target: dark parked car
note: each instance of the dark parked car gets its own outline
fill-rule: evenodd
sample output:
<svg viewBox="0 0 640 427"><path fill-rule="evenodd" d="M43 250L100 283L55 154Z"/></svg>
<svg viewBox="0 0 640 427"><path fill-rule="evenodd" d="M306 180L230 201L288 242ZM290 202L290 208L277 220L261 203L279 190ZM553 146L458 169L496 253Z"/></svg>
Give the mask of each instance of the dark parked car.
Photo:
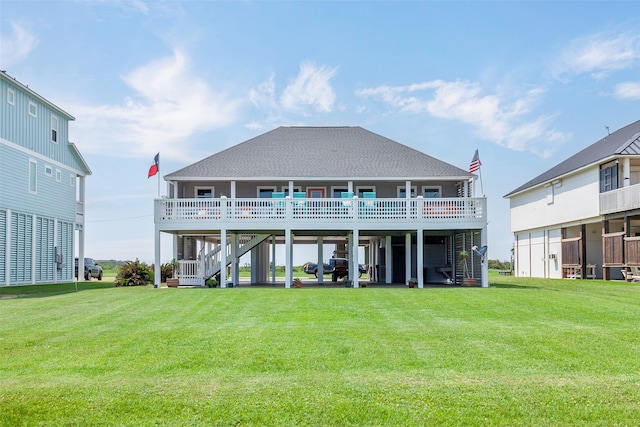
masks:
<svg viewBox="0 0 640 427"><path fill-rule="evenodd" d="M345 258L329 258L329 264L324 264L323 270L325 274L331 273L332 277L332 281L335 282L339 279L348 276L348 260ZM304 272L308 274L314 274L317 278L317 264L309 263L303 267ZM366 268L363 264L359 264L359 273L358 277L367 272Z"/></svg>
<svg viewBox="0 0 640 427"><path fill-rule="evenodd" d="M84 279L89 281L93 277L97 278L98 280L102 280L103 274L103 270L101 266L96 263L94 259L90 258L84 258ZM75 276L78 277L78 258L75 258Z"/></svg>

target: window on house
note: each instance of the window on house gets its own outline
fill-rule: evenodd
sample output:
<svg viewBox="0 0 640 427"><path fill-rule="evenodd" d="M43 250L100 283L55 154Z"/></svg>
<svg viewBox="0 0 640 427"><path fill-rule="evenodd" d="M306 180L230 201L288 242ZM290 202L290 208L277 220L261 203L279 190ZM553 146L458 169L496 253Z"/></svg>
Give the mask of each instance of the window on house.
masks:
<svg viewBox="0 0 640 427"><path fill-rule="evenodd" d="M398 188L397 195L398 193L398 198L406 198L406 186L399 186L396 188ZM417 187L413 186L411 188L411 193L410 197L412 197L412 198L416 196L416 188Z"/></svg>
<svg viewBox="0 0 640 427"><path fill-rule="evenodd" d="M331 192L332 190L332 198L341 198L343 192L348 192L348 188L338 187L332 187Z"/></svg>
<svg viewBox="0 0 640 427"><path fill-rule="evenodd" d="M56 180L57 182L61 182L61 171L60 169L56 169Z"/></svg>
<svg viewBox="0 0 640 427"><path fill-rule="evenodd" d="M195 197L198 198L212 198L214 193L214 189L211 187L196 187L195 190Z"/></svg>
<svg viewBox="0 0 640 427"><path fill-rule="evenodd" d="M371 192L375 193L376 192L376 188L374 187L357 187L357 194L359 198L363 198L363 193L367 192Z"/></svg>
<svg viewBox="0 0 640 427"><path fill-rule="evenodd" d="M609 166L601 166L600 173L600 191L601 193L610 191L618 188L618 164L614 164Z"/></svg>
<svg viewBox="0 0 640 427"><path fill-rule="evenodd" d="M274 186L272 187L258 187L257 190L257 194L259 198L271 198L273 192L276 192L276 187Z"/></svg>
<svg viewBox="0 0 640 427"><path fill-rule="evenodd" d="M74 174L70 174L70 185L71 187L75 187L76 181L76 176Z"/></svg>
<svg viewBox="0 0 640 427"><path fill-rule="evenodd" d="M51 119L51 140L53 143L57 143L58 141L57 137L58 133L58 118L52 114Z"/></svg>
<svg viewBox="0 0 640 427"><path fill-rule="evenodd" d="M7 102L11 105L15 105L15 93L13 89L7 88Z"/></svg>
<svg viewBox="0 0 640 427"><path fill-rule="evenodd" d="M29 115L35 118L36 116L37 118L37 106L34 102L30 101L29 100L28 111Z"/></svg>
<svg viewBox="0 0 640 427"><path fill-rule="evenodd" d="M289 195L289 187L287 186L282 186L282 192L284 192L285 196L285 197ZM301 186L294 186L293 189L294 193L297 192L302 192Z"/></svg>
<svg viewBox="0 0 640 427"><path fill-rule="evenodd" d="M45 175L51 177L53 175L53 171L51 166L47 165L45 165Z"/></svg>
<svg viewBox="0 0 640 427"><path fill-rule="evenodd" d="M36 193L37 191L37 162L34 160L30 159L29 162L29 192L32 193Z"/></svg>
<svg viewBox="0 0 640 427"><path fill-rule="evenodd" d="M545 185L546 189L546 198L547 204L553 204L554 202L554 186L550 184L546 184L548 185Z"/></svg>
<svg viewBox="0 0 640 427"><path fill-rule="evenodd" d="M428 187L426 186L422 188L423 197L426 198L437 198L441 197L441 187Z"/></svg>

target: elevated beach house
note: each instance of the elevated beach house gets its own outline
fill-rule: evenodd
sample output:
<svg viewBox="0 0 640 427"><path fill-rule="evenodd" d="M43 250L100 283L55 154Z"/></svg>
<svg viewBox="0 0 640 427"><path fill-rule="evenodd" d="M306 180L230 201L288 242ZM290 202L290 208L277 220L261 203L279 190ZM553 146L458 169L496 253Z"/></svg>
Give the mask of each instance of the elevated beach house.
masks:
<svg viewBox="0 0 640 427"><path fill-rule="evenodd" d="M410 278L416 278L420 288L426 284L462 283L464 276L473 276L481 286L488 286L487 269L477 249L487 245L487 209L485 197L474 197L474 175L416 150L359 127L279 127L164 176L168 186L168 197L155 200L155 285L160 286L160 234L167 233L174 235L174 259L178 260L180 284L202 285L207 277L219 274L222 287L230 283L237 285L239 257L251 252L251 284L276 283L275 270L269 266L275 258L276 245L284 245L285 261L285 287L291 286L293 250L301 244L316 245L318 266L332 256L348 259L348 279L354 287L359 287L358 264L366 264L370 282L406 285ZM323 254L323 245L336 245L331 254ZM231 281L224 267L230 265ZM324 279L319 273L318 283Z"/></svg>
<svg viewBox="0 0 640 427"><path fill-rule="evenodd" d="M637 276L640 265L640 121L636 121L604 137L507 194L510 203L511 229L515 236L514 255L514 272L519 276L526 277L619 279Z"/></svg>
<svg viewBox="0 0 640 427"><path fill-rule="evenodd" d="M80 271L83 271L85 176L92 174L76 146L68 140L68 124L74 117L0 70L0 286L65 282L73 281L74 271L75 236L77 232L80 257Z"/></svg>

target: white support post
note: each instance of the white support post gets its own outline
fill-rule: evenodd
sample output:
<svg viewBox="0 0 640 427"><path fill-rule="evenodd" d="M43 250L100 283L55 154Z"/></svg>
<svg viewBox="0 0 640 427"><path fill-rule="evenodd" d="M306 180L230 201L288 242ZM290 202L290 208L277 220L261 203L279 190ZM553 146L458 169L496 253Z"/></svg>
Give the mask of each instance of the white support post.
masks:
<svg viewBox="0 0 640 427"><path fill-rule="evenodd" d="M154 251L154 288L160 288L161 278L161 233L156 225L154 236L155 234ZM80 251L84 253L84 250Z"/></svg>
<svg viewBox="0 0 640 427"><path fill-rule="evenodd" d="M10 283L11 249L11 209L7 209L5 215L6 213L6 231L5 236L6 236L5 240L6 256L4 261L5 263L5 278L4 285L8 286Z"/></svg>
<svg viewBox="0 0 640 427"><path fill-rule="evenodd" d="M417 233L417 266L417 270L418 288L423 288L425 283L424 264L424 230L418 228Z"/></svg>
<svg viewBox="0 0 640 427"><path fill-rule="evenodd" d="M36 258L37 236L37 218L36 214L32 214L32 242L31 265L31 284L36 284ZM53 265L54 273L54 280L57 276L57 259L54 259Z"/></svg>
<svg viewBox="0 0 640 427"><path fill-rule="evenodd" d="M318 270L317 279L318 284L323 284L324 269L323 254L323 236L318 236L317 251L317 272Z"/></svg>
<svg viewBox="0 0 640 427"><path fill-rule="evenodd" d="M227 286L226 268L227 262L227 230L223 228L220 232L220 266L221 270L220 271L220 288L226 288Z"/></svg>
<svg viewBox="0 0 640 427"><path fill-rule="evenodd" d="M275 285L276 281L276 266L277 268L276 261L276 236L272 234L271 253L271 257L272 279L272 285Z"/></svg>
<svg viewBox="0 0 640 427"><path fill-rule="evenodd" d="M239 262L237 254L238 252L238 233L232 233L230 237L231 253L231 267L232 281L234 286L239 285L238 274L239 276Z"/></svg>
<svg viewBox="0 0 640 427"><path fill-rule="evenodd" d="M54 247L57 251L61 249L59 247L60 243L58 239L59 227L59 222L56 217L54 220ZM79 259L78 268L78 277L82 274L84 278L84 258ZM58 283L58 275L57 270L54 275L54 283Z"/></svg>
<svg viewBox="0 0 640 427"><path fill-rule="evenodd" d="M385 284L392 284L392 268L393 264L392 241L392 236L386 236L385 239L385 271L386 269L385 278Z"/></svg>
<svg viewBox="0 0 640 427"><path fill-rule="evenodd" d="M484 261L481 265L481 281L482 279L481 287L489 287L488 268L488 250L483 256L483 261ZM481 247L487 245L488 238L487 233L487 225L485 224L481 231Z"/></svg>
<svg viewBox="0 0 640 427"><path fill-rule="evenodd" d="M352 245L351 251L353 256L351 256L353 269L350 272L353 277L352 282L354 288L359 288L359 232L358 228L353 230Z"/></svg>
<svg viewBox="0 0 640 427"><path fill-rule="evenodd" d="M293 278L292 253L292 233L290 229L286 229L285 232L285 288L290 288Z"/></svg>
<svg viewBox="0 0 640 427"><path fill-rule="evenodd" d="M405 236L405 284L408 285L408 282L411 277L411 262L412 258L411 243L411 233L406 233Z"/></svg>

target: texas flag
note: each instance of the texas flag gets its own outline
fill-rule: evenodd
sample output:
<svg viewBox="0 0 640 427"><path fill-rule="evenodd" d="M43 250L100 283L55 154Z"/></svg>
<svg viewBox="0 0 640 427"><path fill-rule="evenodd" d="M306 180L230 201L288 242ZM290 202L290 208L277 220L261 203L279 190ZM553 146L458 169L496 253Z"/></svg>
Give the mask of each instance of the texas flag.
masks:
<svg viewBox="0 0 640 427"><path fill-rule="evenodd" d="M148 178L149 178L155 175L159 172L159 153L157 153L154 158L154 163L149 169L148 174Z"/></svg>

